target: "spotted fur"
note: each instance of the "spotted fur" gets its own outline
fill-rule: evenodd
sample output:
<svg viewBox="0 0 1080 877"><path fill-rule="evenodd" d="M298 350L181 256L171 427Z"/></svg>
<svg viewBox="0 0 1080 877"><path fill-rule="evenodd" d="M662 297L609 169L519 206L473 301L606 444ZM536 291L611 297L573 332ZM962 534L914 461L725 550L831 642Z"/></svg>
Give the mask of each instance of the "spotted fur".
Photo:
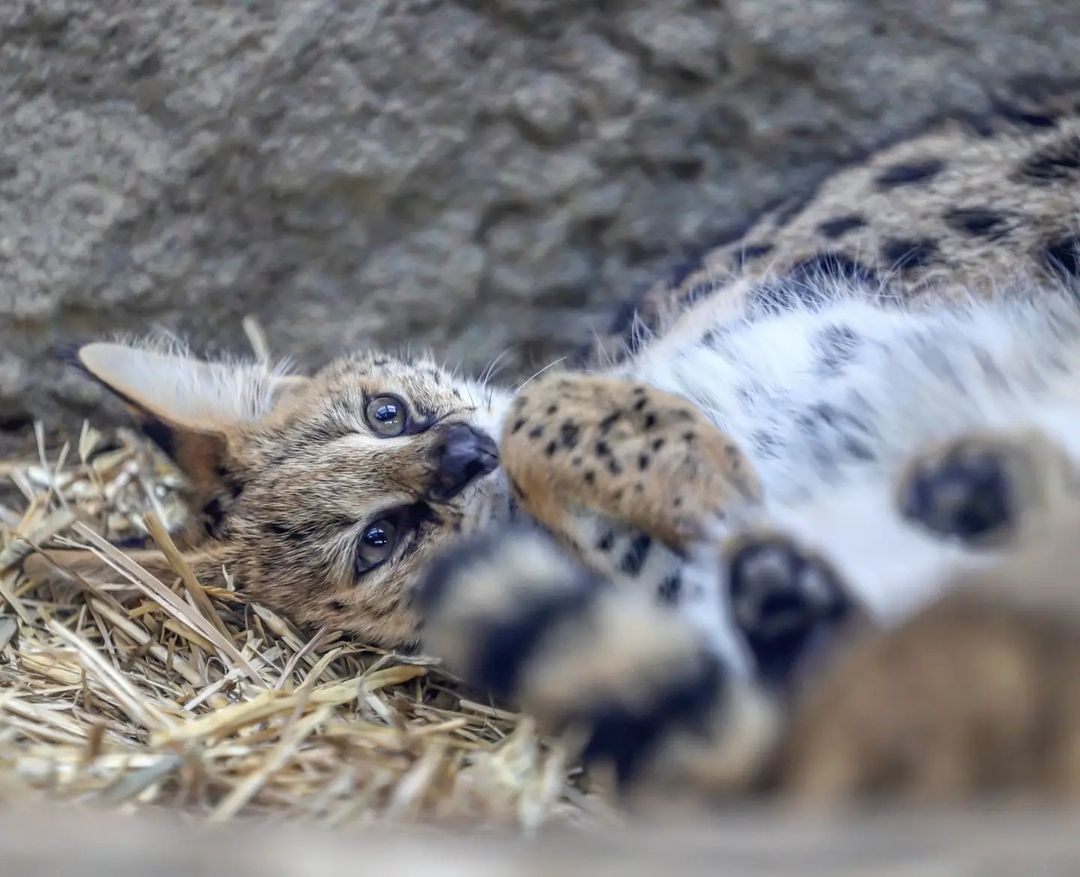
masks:
<svg viewBox="0 0 1080 877"><path fill-rule="evenodd" d="M138 347L111 351L111 366L84 348L82 365L123 397L191 479L202 525L191 558L201 576L225 566L241 588L309 623L339 627L385 645L422 643L471 679L555 726L581 729L586 760L610 760L621 779L683 786L866 790L902 744L862 715L868 701L841 696L865 672L894 707L881 716L906 715L895 687L933 674L911 656L947 638L967 597L939 597L976 579L1022 586L1038 521L1070 521L1080 452L1079 176L1080 99L1070 93L1037 107L1007 108L993 121L952 121L877 151L774 210L644 296L595 347L592 370L546 374L515 396L454 379L431 364L366 355L345 358L311 379L284 380L256 370L150 360ZM453 427L499 438L502 472L480 473L449 493L440 488ZM364 528L390 511L401 515L403 537L385 563L361 572L356 559ZM364 415L371 396L390 392L416 412L415 428L389 441L374 434ZM458 532L485 528L514 509L532 525L456 544ZM973 768L944 791L975 789ZM907 766L910 787L927 788L926 772ZM1020 609L1008 603L993 616L1010 625ZM1059 753L1078 741L1067 716ZM1032 766L1012 778L1044 786ZM1063 644L1075 628L1066 623L1052 635ZM863 642L865 662L845 662ZM979 655L981 635L963 641ZM852 756L829 746L842 739Z"/></svg>

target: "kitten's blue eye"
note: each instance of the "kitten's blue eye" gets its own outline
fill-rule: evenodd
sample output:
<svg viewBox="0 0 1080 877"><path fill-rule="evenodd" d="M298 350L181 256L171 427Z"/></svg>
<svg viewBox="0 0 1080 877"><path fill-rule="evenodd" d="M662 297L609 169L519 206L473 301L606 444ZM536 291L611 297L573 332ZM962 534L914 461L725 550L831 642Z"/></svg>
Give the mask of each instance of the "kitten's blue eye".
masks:
<svg viewBox="0 0 1080 877"><path fill-rule="evenodd" d="M382 395L371 398L367 405L365 411L366 420L374 433L381 437L398 437L405 431L408 421L408 413L404 402L396 396Z"/></svg>
<svg viewBox="0 0 1080 877"><path fill-rule="evenodd" d="M397 528L390 520L381 519L368 527L362 534L358 544L355 565L357 574L361 574L378 566L390 557L395 547Z"/></svg>

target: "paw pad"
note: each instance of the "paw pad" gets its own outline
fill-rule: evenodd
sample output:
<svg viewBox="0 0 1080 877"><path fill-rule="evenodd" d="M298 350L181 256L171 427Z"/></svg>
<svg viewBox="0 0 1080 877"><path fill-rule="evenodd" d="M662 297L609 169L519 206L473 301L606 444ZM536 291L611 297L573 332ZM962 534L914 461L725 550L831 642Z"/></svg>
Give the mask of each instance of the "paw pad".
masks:
<svg viewBox="0 0 1080 877"><path fill-rule="evenodd" d="M822 562L779 536L750 541L738 548L729 560L728 591L734 624L748 646L762 680L771 685L784 686L789 682L801 664L834 632L857 614L856 607L837 575Z"/></svg>
<svg viewBox="0 0 1080 877"><path fill-rule="evenodd" d="M1014 501L1008 468L1002 455L991 449L960 445L938 458L916 468L905 484L900 499L901 514L906 518L939 535L973 543L991 537L1006 528L1013 519Z"/></svg>

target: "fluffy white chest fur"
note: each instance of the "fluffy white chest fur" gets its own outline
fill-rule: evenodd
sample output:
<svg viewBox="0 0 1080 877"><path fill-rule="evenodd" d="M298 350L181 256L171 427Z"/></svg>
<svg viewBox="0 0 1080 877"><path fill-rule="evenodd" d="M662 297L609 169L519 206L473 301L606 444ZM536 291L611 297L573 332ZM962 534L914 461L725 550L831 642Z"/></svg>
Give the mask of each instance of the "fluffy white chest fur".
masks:
<svg viewBox="0 0 1080 877"><path fill-rule="evenodd" d="M694 401L749 457L763 483L765 504L735 523L774 526L829 559L874 615L892 624L933 597L951 572L988 561L990 552L973 552L915 529L896 512L895 485L900 468L929 443L977 433L1009 433L1035 427L1080 458L1080 315L1074 302L1055 289L961 304L935 304L904 308L869 303L866 291L850 290L822 307L757 316L753 320L693 326L685 322L619 372ZM734 664L743 664L730 631L715 563L704 562L698 589L688 589L684 609L712 634Z"/></svg>

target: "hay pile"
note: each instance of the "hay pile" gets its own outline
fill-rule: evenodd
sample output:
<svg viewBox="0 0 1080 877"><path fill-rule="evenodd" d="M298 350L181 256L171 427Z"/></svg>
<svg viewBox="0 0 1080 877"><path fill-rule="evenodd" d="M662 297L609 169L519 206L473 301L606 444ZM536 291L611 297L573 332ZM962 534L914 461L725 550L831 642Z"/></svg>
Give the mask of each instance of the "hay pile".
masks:
<svg viewBox="0 0 1080 877"><path fill-rule="evenodd" d="M0 509L0 796L35 794L129 810L170 807L214 821L250 815L346 826L391 818L513 825L530 829L550 822L590 823L610 815L598 798L578 790L563 749L539 739L530 722L473 700L432 662L369 649L321 631L308 639L275 613L243 601L226 581L197 583L179 567L174 581L158 581L117 547L172 528L182 520L176 477L158 453L129 431L107 436L85 427L77 442L46 454L39 434L39 458L0 463L0 476L14 485ZM20 558L43 546L89 548L108 561L117 572L110 584L27 578L19 569Z"/></svg>

